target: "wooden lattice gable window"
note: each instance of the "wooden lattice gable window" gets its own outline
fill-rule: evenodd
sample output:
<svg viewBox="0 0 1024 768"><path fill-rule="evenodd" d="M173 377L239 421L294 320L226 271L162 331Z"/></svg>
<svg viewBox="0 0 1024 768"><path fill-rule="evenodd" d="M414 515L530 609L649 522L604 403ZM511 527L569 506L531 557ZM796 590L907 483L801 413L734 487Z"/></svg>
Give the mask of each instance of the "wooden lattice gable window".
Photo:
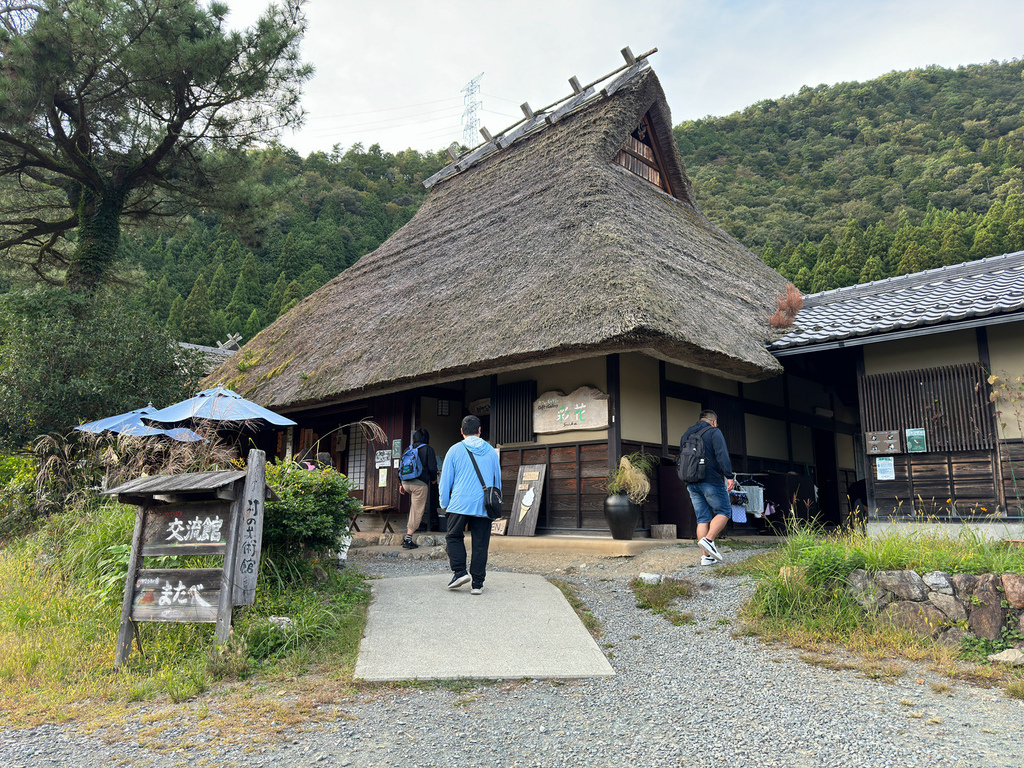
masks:
<svg viewBox="0 0 1024 768"><path fill-rule="evenodd" d="M991 450L996 446L995 420L989 397L985 371L979 362L941 367L862 376L859 381L862 424L863 432L895 431L900 434L902 447L907 429L925 429L927 452L945 452Z"/></svg>
<svg viewBox="0 0 1024 768"><path fill-rule="evenodd" d="M671 195L677 196L671 186L668 175L665 171L664 155L652 130L649 118L646 114L618 152L614 162Z"/></svg>

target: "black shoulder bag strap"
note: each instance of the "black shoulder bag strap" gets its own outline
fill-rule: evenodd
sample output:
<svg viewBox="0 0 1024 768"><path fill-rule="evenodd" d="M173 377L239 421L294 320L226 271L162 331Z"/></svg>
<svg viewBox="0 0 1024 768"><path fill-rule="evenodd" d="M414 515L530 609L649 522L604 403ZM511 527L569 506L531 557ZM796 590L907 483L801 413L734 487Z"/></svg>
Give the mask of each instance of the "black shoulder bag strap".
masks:
<svg viewBox="0 0 1024 768"><path fill-rule="evenodd" d="M473 454L464 443L464 448L465 448L470 458L476 472L481 483L481 486L485 493L487 487L481 472Z"/></svg>

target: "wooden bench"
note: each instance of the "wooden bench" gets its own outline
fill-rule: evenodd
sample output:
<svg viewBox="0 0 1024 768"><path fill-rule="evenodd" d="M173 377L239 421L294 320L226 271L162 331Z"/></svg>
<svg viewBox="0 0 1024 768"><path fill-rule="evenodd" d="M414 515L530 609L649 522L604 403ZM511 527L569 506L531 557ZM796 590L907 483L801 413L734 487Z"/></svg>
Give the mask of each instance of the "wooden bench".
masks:
<svg viewBox="0 0 1024 768"><path fill-rule="evenodd" d="M387 505L369 506L363 505L359 514L375 515L379 515L383 521L384 526L382 532L395 532L389 519L399 511L395 507ZM352 525L350 530L360 532L355 516L352 521Z"/></svg>

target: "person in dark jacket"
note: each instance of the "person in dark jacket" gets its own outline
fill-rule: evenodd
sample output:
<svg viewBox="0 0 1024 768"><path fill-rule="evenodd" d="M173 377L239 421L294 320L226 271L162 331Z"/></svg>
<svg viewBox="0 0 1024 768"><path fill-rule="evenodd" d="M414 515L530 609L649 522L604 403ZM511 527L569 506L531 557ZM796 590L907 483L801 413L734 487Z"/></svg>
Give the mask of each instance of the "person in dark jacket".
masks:
<svg viewBox="0 0 1024 768"><path fill-rule="evenodd" d="M711 410L703 410L700 415L699 421L684 433L680 442L681 449L687 438L691 433L707 428L700 437L704 443L705 465L704 481L697 483L688 483L687 487L696 516L698 544L703 553L701 564L707 565L724 560L714 541L730 520L731 508L728 492L734 487L733 470L724 437L718 426L717 414Z"/></svg>
<svg viewBox="0 0 1024 768"><path fill-rule="evenodd" d="M418 429L413 433L412 444L418 451L423 470L417 478L402 481L400 493L410 495L411 502L406 534L403 541L402 547L408 549L418 548L412 537L420 524L430 496L430 485L436 485L438 478L438 471L436 453L429 444L429 432L425 429Z"/></svg>

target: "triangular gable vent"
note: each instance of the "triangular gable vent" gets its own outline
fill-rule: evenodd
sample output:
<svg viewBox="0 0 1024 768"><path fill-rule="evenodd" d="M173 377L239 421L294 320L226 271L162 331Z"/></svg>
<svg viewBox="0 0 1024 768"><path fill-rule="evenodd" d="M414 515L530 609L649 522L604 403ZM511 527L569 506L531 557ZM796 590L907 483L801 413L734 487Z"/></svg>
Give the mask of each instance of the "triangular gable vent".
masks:
<svg viewBox="0 0 1024 768"><path fill-rule="evenodd" d="M645 115L619 151L614 162L671 195L677 196L672 189L669 178L664 169L661 150L650 126L649 118Z"/></svg>

